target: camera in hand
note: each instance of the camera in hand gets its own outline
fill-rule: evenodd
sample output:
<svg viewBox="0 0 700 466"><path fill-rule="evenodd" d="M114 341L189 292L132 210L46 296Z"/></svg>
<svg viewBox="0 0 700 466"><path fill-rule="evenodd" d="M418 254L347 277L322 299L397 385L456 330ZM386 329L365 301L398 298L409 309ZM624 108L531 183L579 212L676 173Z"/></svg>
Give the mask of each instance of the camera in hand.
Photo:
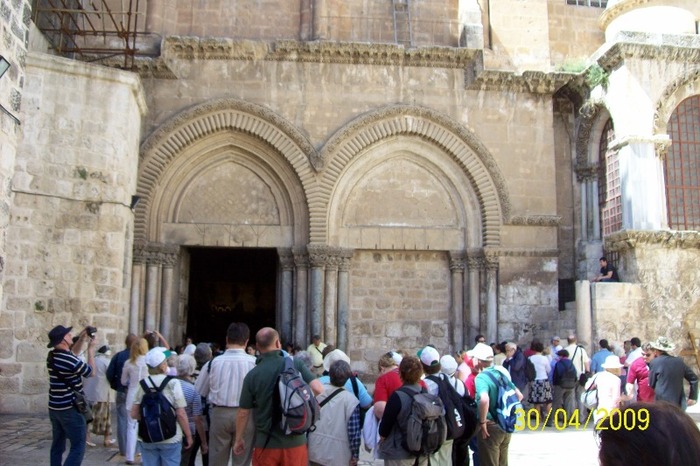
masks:
<svg viewBox="0 0 700 466"><path fill-rule="evenodd" d="M89 337L94 339L97 331L97 327L87 326L85 329L86 332Z"/></svg>

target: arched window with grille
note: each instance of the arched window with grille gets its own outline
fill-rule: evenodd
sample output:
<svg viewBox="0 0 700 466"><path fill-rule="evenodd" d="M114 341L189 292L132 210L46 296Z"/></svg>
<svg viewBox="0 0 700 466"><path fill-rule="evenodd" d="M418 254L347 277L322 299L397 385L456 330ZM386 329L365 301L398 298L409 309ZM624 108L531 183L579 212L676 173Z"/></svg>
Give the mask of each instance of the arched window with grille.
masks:
<svg viewBox="0 0 700 466"><path fill-rule="evenodd" d="M680 230L700 230L700 94L686 99L679 104L674 111L668 123L668 130L672 143L665 158L664 170L669 228Z"/></svg>
<svg viewBox="0 0 700 466"><path fill-rule="evenodd" d="M618 151L610 148L610 143L614 140L615 136L612 120L609 119L606 124L602 132L599 147L599 164L598 185L601 237L620 230L622 227L622 217L621 184L620 178L619 157Z"/></svg>

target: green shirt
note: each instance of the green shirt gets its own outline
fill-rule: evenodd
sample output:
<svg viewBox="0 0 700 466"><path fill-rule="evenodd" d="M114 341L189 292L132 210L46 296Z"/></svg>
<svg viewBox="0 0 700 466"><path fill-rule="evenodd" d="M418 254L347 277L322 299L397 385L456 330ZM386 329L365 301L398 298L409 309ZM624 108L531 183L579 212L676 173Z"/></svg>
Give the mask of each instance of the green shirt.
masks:
<svg viewBox="0 0 700 466"><path fill-rule="evenodd" d="M476 401L478 405L482 393L486 392L489 397L489 407L486 419L495 421L497 418L497 412L496 407L498 396L498 387L486 373L488 370L497 380L502 377L506 379L508 385L515 387L507 377L494 367L493 366L485 369L475 377Z"/></svg>
<svg viewBox="0 0 700 466"><path fill-rule="evenodd" d="M257 364L245 377L240 398L240 407L246 409L255 409L254 415L256 430L255 448L292 448L306 444L306 435L287 435L280 429L280 406L273 407L273 403L277 402L277 378L283 367L283 356L281 351L271 351L261 355ZM309 383L316 378L301 361L295 359L294 364L305 382Z"/></svg>

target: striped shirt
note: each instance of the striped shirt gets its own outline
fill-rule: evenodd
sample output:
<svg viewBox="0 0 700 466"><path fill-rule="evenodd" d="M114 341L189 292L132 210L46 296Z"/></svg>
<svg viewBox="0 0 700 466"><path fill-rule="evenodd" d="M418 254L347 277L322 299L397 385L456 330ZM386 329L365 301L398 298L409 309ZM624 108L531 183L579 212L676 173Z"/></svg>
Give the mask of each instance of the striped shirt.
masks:
<svg viewBox="0 0 700 466"><path fill-rule="evenodd" d="M92 374L92 370L90 366L68 351L56 349L49 353L47 360L47 366L50 378L49 395L49 409L56 410L67 410L73 408L73 395L72 390L82 392L83 388L82 377L88 377ZM60 378L57 374L61 374Z"/></svg>
<svg viewBox="0 0 700 466"><path fill-rule="evenodd" d="M197 393L193 384L187 380L178 379L181 385L184 397L187 404L185 410L187 415L191 433L194 437L195 431L196 433L194 416L202 416L201 396Z"/></svg>
<svg viewBox="0 0 700 466"><path fill-rule="evenodd" d="M255 367L256 358L249 355L242 349L229 349L223 354L215 358L209 363L203 366L197 379L195 386L198 393L202 396L207 398L208 403L215 406L238 407L244 379L247 373Z"/></svg>

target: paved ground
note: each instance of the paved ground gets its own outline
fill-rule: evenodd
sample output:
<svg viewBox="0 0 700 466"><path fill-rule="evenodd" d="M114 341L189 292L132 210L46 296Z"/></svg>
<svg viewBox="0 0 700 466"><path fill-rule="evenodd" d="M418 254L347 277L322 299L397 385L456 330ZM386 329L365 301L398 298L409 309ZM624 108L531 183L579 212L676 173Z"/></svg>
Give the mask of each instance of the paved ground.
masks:
<svg viewBox="0 0 700 466"><path fill-rule="evenodd" d="M524 431L512 435L509 462L519 466L542 466L559 465L564 461L567 466L597 466L597 447L591 426L586 430L568 429L559 432L553 428L547 428L543 431ZM15 466L31 465L36 466L48 464L51 439L51 430L48 415L0 415L0 465ZM116 448L105 448L101 445L102 437L95 437L96 447L87 447L83 465L88 466L111 464L124 464L124 458L119 456ZM383 461L372 461L371 456L363 451L360 465L365 466L383 465ZM692 412L696 422L700 421L700 415Z"/></svg>

